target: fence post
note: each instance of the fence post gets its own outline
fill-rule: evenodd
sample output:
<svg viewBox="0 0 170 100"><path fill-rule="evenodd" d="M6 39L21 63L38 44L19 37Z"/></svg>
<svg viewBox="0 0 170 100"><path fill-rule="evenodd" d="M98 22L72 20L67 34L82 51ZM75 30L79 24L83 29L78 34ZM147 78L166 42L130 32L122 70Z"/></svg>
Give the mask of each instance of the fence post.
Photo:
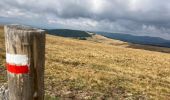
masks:
<svg viewBox="0 0 170 100"><path fill-rule="evenodd" d="M44 74L45 54L45 32L42 30L33 28L28 26L18 25L7 25L4 27L5 33L6 53L6 62L8 79L9 99L10 100L44 100Z"/></svg>

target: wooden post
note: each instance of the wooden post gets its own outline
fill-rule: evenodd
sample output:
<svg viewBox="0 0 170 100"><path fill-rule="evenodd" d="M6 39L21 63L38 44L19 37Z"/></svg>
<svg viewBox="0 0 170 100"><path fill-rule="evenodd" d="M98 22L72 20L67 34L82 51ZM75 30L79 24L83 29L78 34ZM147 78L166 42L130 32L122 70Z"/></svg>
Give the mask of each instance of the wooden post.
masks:
<svg viewBox="0 0 170 100"><path fill-rule="evenodd" d="M44 100L44 74L45 54L45 33L43 30L32 28L28 26L16 25L8 25L4 27L5 33L6 53L6 62L8 79L9 99L10 100Z"/></svg>

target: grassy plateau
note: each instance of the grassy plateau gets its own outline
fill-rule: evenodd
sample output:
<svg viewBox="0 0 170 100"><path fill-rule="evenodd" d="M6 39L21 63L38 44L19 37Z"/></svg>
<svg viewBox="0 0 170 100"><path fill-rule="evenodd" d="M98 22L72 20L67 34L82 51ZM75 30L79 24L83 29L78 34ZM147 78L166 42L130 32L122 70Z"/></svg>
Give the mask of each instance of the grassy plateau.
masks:
<svg viewBox="0 0 170 100"><path fill-rule="evenodd" d="M166 48L147 46L127 43L121 41L108 39L102 36L96 35L86 40L80 40L49 35L47 35L46 40L46 55L45 78L45 86L46 100L58 100L62 99L71 100L131 100L170 100L170 49ZM7 82L4 65L5 58L4 37L3 26L0 29L0 83Z"/></svg>

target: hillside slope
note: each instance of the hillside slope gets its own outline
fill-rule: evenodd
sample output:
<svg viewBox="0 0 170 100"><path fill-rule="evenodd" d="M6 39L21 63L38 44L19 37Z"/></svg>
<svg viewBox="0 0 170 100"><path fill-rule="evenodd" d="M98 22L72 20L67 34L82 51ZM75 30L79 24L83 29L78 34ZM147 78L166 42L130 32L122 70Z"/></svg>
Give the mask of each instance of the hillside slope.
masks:
<svg viewBox="0 0 170 100"><path fill-rule="evenodd" d="M46 48L46 58L45 79L45 83L46 95L54 96L53 100L59 98L70 98L79 100L80 99L98 99L96 100L105 99L126 99L124 98L133 99L142 99L146 100L151 99L165 100L170 99L170 54L161 52L151 51L139 49L129 48L130 44L123 42L115 40L109 40L103 37L98 36L88 40L79 40L60 37L57 36L47 35ZM1 57L0 64L4 64L4 44L3 32L1 30L0 37L0 46L2 53ZM165 48L161 48L167 51L170 50Z"/></svg>
<svg viewBox="0 0 170 100"><path fill-rule="evenodd" d="M162 38L156 37L142 36L137 36L129 34L118 33L114 33L100 32L96 32L96 33L112 39L115 39L127 42L146 45L158 46L162 47L166 47L170 48L170 40L166 40Z"/></svg>
<svg viewBox="0 0 170 100"><path fill-rule="evenodd" d="M85 39L87 37L91 37L90 33L89 35L88 32L77 30L63 29L47 29L46 31L50 34L59 36L66 37L79 38L84 38Z"/></svg>

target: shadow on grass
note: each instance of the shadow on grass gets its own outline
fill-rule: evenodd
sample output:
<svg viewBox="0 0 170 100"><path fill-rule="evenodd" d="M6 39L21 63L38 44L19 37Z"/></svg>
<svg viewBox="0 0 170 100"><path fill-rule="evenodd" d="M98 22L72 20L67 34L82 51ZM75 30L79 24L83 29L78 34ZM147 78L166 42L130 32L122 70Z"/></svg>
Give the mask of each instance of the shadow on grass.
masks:
<svg viewBox="0 0 170 100"><path fill-rule="evenodd" d="M159 52L166 53L170 53L170 48L162 47L154 46L146 45L134 44L128 43L130 44L126 47L128 48L139 49L151 51Z"/></svg>
<svg viewBox="0 0 170 100"><path fill-rule="evenodd" d="M55 97L47 95L46 94L44 100L60 100L60 98L59 97Z"/></svg>
<svg viewBox="0 0 170 100"><path fill-rule="evenodd" d="M6 70L4 66L0 65L0 83L4 83L7 82L7 77Z"/></svg>

